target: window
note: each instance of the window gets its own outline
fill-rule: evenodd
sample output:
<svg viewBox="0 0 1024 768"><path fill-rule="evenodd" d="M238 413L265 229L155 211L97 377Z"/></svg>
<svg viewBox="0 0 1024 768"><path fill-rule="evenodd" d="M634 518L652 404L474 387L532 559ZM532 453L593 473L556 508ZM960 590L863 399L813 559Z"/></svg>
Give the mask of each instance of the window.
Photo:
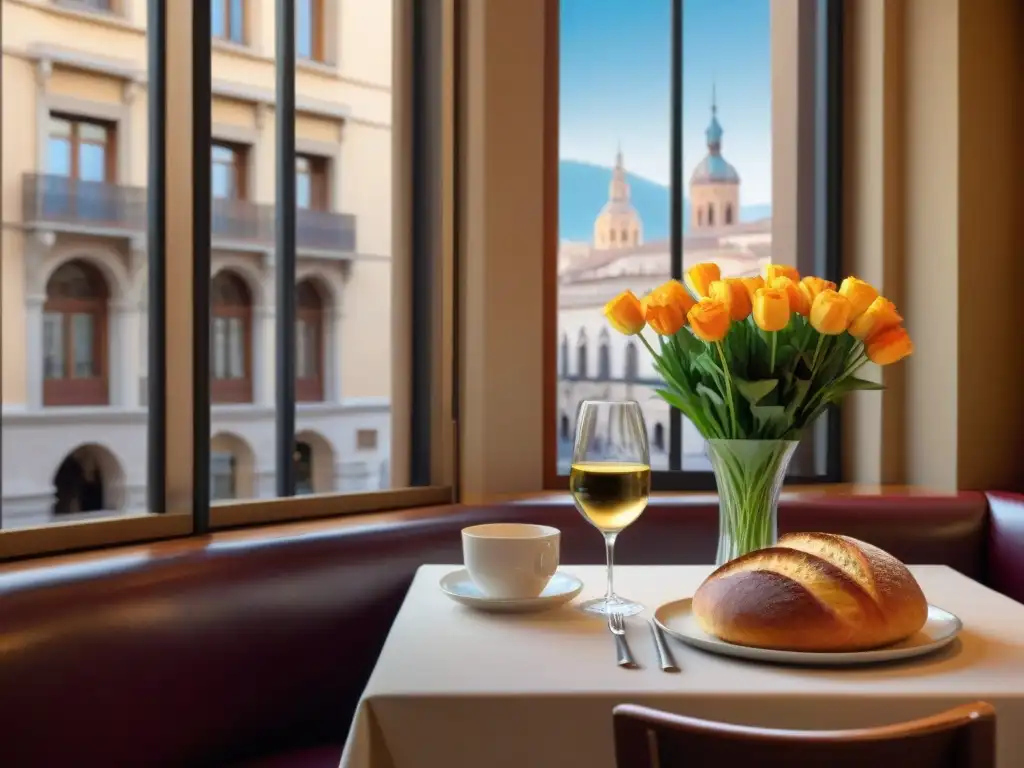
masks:
<svg viewBox="0 0 1024 768"><path fill-rule="evenodd" d="M638 377L639 362L638 359L638 351L636 343L629 339L625 346L625 361L624 378L626 382L635 382Z"/></svg>
<svg viewBox="0 0 1024 768"><path fill-rule="evenodd" d="M242 278L235 273L225 270L214 277L212 287L211 400L216 403L236 403L251 402L253 398L251 337L252 333L252 302L249 290Z"/></svg>
<svg viewBox="0 0 1024 768"><path fill-rule="evenodd" d="M577 357L576 374L579 379L586 379L588 375L588 356L587 341L585 332L581 330L577 346Z"/></svg>
<svg viewBox="0 0 1024 768"><path fill-rule="evenodd" d="M670 0L638 4L623 0L588 3L560 0L558 27L558 207L555 314L548 332L578 339L576 372L550 361L548 387L550 425L546 439L556 444L547 483L563 489L572 447L566 451L562 415L574 413L580 400L604 396L641 402L651 438L655 487L664 490L714 487L702 436L654 393L657 375L645 360L648 352L632 339L611 332L607 356L624 370L623 382L599 383L585 378L586 352L584 332L607 327L601 309L614 295L628 288L640 297L669 278L680 279L695 262L715 261L727 277L755 275L774 259L797 266L804 273L838 279L836 139L839 57L827 40L836 39L840 15L833 0L799 4L799 13L784 13L783 4L765 0ZM805 481L838 480L835 414L829 414L804 438L790 476ZM607 84L621 81L626 67L631 86L595 119L593 104L607 104ZM605 379L605 347L600 345L596 379ZM773 189L796 189L790 200L772 200ZM800 180L798 185L772 183L778 177ZM793 66L798 31L803 52ZM799 132L783 141L772 141L782 131ZM773 222L773 207L787 212ZM617 56L606 55L612 39ZM683 203L673 212L673 195Z"/></svg>
<svg viewBox="0 0 1024 768"><path fill-rule="evenodd" d="M303 209L324 211L329 208L327 158L305 155L299 155L296 159L296 197L298 208Z"/></svg>
<svg viewBox="0 0 1024 768"><path fill-rule="evenodd" d="M297 385L296 395L299 401L322 401L324 397L324 327L325 319L320 291L311 280L305 280L298 284L296 292L296 363Z"/></svg>
<svg viewBox="0 0 1024 768"><path fill-rule="evenodd" d="M0 532L5 556L201 533L220 527L450 501L452 439L439 427L452 424L452 385L441 372L454 341L437 320L455 270L440 237L392 238L399 227L439 228L454 199L441 172L453 166L450 145L442 141L444 91L454 76L443 64L455 44L436 7L366 13L359 3L298 2L294 8L298 57L322 62L332 55L330 29L345 28L367 44L348 48L345 61L357 75L341 94L295 72L294 60L242 67L235 54L216 49L215 39L251 43L253 6L243 0L212 0L210 16L195 17L193 3L169 2L152 60L137 24L98 27L83 14L27 14L24 26L3 25L3 49L41 50L57 38L73 57L92 58L101 49L119 53L131 82L47 58L4 71L2 188L21 203L5 231L0 325L3 391ZM275 75L295 80L294 103L267 102ZM260 37L273 41L279 4L260 4ZM345 166L345 195L331 191L333 173ZM295 133L274 131L275 114L294 121ZM424 44L425 36L444 29L442 45ZM415 82L393 77L393 71L416 71ZM283 169L296 184L278 185ZM396 45L396 27L410 32Z"/></svg>
<svg viewBox="0 0 1024 768"><path fill-rule="evenodd" d="M225 144L214 144L211 153L212 163L211 170L212 194L215 199L222 199L241 200L247 198L247 189L245 168L246 150L240 146Z"/></svg>
<svg viewBox="0 0 1024 768"><path fill-rule="evenodd" d="M51 115L47 148L48 173L88 182L104 182L115 178L115 155L112 149L114 131L109 125L60 115Z"/></svg>
<svg viewBox="0 0 1024 768"><path fill-rule="evenodd" d="M244 14L245 6L245 0L211 0L211 27L213 36L240 44L245 44L245 18Z"/></svg>
<svg viewBox="0 0 1024 768"><path fill-rule="evenodd" d="M323 38L325 26L324 21L324 0L296 0L296 50L298 57L311 60L320 61L325 61Z"/></svg>
<svg viewBox="0 0 1024 768"><path fill-rule="evenodd" d="M43 324L44 405L85 405L104 405L108 402L107 349L107 316L108 290L103 277L96 268L84 261L74 260L60 266L47 283Z"/></svg>
<svg viewBox="0 0 1024 768"><path fill-rule="evenodd" d="M607 329L603 329L599 337L598 380L603 381L608 381L611 376L610 349L610 341Z"/></svg>
<svg viewBox="0 0 1024 768"><path fill-rule="evenodd" d="M562 376L569 376L569 341L567 335L563 334L560 347L559 358L559 371Z"/></svg>

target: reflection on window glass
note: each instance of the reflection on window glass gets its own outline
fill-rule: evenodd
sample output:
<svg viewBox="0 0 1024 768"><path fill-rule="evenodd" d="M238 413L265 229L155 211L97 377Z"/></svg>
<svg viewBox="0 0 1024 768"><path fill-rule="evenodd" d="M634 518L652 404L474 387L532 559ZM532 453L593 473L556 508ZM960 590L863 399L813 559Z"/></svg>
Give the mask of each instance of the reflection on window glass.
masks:
<svg viewBox="0 0 1024 768"><path fill-rule="evenodd" d="M80 149L79 160L79 171L78 178L85 181L104 181L106 176L106 149L104 145L90 144L83 144Z"/></svg>
<svg viewBox="0 0 1024 768"><path fill-rule="evenodd" d="M210 458L211 469L210 488L211 501L235 499L236 494L236 485L235 481L236 465L235 456L231 453L212 451Z"/></svg>
<svg viewBox="0 0 1024 768"><path fill-rule="evenodd" d="M51 136L48 141L47 148L47 173L62 176L70 176L72 172L71 153L71 144L68 138L57 137Z"/></svg>
<svg viewBox="0 0 1024 768"><path fill-rule="evenodd" d="M44 316L43 336L44 358L44 376L49 379L63 379L64 362L63 316L58 313L46 312Z"/></svg>
<svg viewBox="0 0 1024 768"><path fill-rule="evenodd" d="M296 490L296 495L314 494L313 465L313 452L311 446L304 442L297 442L294 451Z"/></svg>
<svg viewBox="0 0 1024 768"><path fill-rule="evenodd" d="M230 364L229 378L239 379L244 378L244 355L245 343L242 319L237 317L231 317L229 321L228 346L228 357Z"/></svg>
<svg viewBox="0 0 1024 768"><path fill-rule="evenodd" d="M296 52L299 57L309 59L314 58L314 4L317 0L296 0Z"/></svg>
<svg viewBox="0 0 1024 768"><path fill-rule="evenodd" d="M230 13L230 39L235 42L241 43L244 39L243 24L243 0L231 0Z"/></svg>
<svg viewBox="0 0 1024 768"><path fill-rule="evenodd" d="M79 378L86 378L94 375L95 371L93 352L94 347L93 328L93 318L90 314L77 313L72 316L72 334L74 350L74 377Z"/></svg>
<svg viewBox="0 0 1024 768"><path fill-rule="evenodd" d="M212 317L213 327L213 341L212 345L213 365L213 372L214 378L219 379L227 378L227 331L226 326L227 320L223 317Z"/></svg>

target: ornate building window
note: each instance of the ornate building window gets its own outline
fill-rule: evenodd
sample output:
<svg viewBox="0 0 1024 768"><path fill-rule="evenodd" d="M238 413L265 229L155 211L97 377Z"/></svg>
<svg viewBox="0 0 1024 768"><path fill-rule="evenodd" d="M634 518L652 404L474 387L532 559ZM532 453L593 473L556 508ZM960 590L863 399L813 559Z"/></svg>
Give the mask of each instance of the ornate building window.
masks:
<svg viewBox="0 0 1024 768"><path fill-rule="evenodd" d="M703 209L698 206L696 210L697 222L698 226L703 226Z"/></svg>
<svg viewBox="0 0 1024 768"><path fill-rule="evenodd" d="M235 403L252 402L253 396L252 375L252 303L249 291L243 280L231 271L222 271L214 277L212 288L211 359L211 400L216 403Z"/></svg>
<svg viewBox="0 0 1024 768"><path fill-rule="evenodd" d="M581 379L586 379L588 375L588 359L587 338L584 330L581 330L577 344L577 364L576 369L577 377Z"/></svg>
<svg viewBox="0 0 1024 768"><path fill-rule="evenodd" d="M599 338L598 363L598 373L597 378L601 381L607 381L611 378L610 363L610 344L609 335L606 329L603 327Z"/></svg>
<svg viewBox="0 0 1024 768"><path fill-rule="evenodd" d="M108 286L99 271L85 261L73 260L64 264L56 270L47 283L43 319L43 358L44 374L43 403L48 406L103 405L108 404Z"/></svg>
<svg viewBox="0 0 1024 768"><path fill-rule="evenodd" d="M299 58L323 62L326 58L324 33L325 29L324 6L325 0L297 0L295 7L296 53Z"/></svg>
<svg viewBox="0 0 1024 768"><path fill-rule="evenodd" d="M715 221L714 208L713 204L709 203L707 209L708 216L707 217L708 226L715 226Z"/></svg>
<svg viewBox="0 0 1024 768"><path fill-rule="evenodd" d="M299 401L322 401L324 397L324 340L325 314L320 292L311 280L304 280L296 287L296 396Z"/></svg>
<svg viewBox="0 0 1024 768"><path fill-rule="evenodd" d="M560 374L564 377L569 375L569 341L567 335L563 333L560 352Z"/></svg>
<svg viewBox="0 0 1024 768"><path fill-rule="evenodd" d="M665 449L665 433L664 426L660 423L656 423L654 427L652 439L652 446L656 451L663 452Z"/></svg>
<svg viewBox="0 0 1024 768"><path fill-rule="evenodd" d="M625 366L624 377L627 382L635 382L638 378L638 373L639 363L637 346L631 339L626 343L625 354Z"/></svg>
<svg viewBox="0 0 1024 768"><path fill-rule="evenodd" d="M240 44L245 44L244 22L245 0L214 0L211 4L211 27L213 37L231 41Z"/></svg>
<svg viewBox="0 0 1024 768"><path fill-rule="evenodd" d="M307 442L297 442L294 450L295 474L295 483L296 495L306 495L314 493L313 456L313 449Z"/></svg>
<svg viewBox="0 0 1024 768"><path fill-rule="evenodd" d="M236 458L233 453L221 451L211 451L210 458L210 501L219 501L235 499L237 494L236 481Z"/></svg>
<svg viewBox="0 0 1024 768"><path fill-rule="evenodd" d="M733 224L733 209L731 204L727 203L724 209L724 224L729 225Z"/></svg>

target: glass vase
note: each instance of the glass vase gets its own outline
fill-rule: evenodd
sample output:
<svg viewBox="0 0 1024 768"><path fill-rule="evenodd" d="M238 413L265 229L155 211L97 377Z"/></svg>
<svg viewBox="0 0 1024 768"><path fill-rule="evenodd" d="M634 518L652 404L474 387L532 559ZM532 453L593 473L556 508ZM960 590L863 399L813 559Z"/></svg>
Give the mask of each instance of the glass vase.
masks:
<svg viewBox="0 0 1024 768"><path fill-rule="evenodd" d="M719 497L719 532L716 566L752 551L774 545L778 538L777 509L779 497L787 469L798 442L777 440L716 440L707 440L707 454L714 471Z"/></svg>

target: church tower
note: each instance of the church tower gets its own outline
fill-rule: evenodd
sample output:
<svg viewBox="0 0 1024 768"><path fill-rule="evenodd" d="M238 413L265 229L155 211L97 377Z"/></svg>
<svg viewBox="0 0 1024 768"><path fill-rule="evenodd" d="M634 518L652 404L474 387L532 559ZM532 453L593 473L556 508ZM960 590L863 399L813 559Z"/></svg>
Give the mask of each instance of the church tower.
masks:
<svg viewBox="0 0 1024 768"><path fill-rule="evenodd" d="M738 223L740 178L734 167L724 159L721 153L723 130L717 118L717 104L713 88L711 111L711 120L705 132L708 152L694 170L690 182L691 221L690 231L695 232L733 225Z"/></svg>
<svg viewBox="0 0 1024 768"><path fill-rule="evenodd" d="M595 221L593 239L595 249L601 250L639 246L642 242L642 224L638 213L630 201L630 189L623 163L623 155L620 147L616 155L616 159L609 188L609 198Z"/></svg>

